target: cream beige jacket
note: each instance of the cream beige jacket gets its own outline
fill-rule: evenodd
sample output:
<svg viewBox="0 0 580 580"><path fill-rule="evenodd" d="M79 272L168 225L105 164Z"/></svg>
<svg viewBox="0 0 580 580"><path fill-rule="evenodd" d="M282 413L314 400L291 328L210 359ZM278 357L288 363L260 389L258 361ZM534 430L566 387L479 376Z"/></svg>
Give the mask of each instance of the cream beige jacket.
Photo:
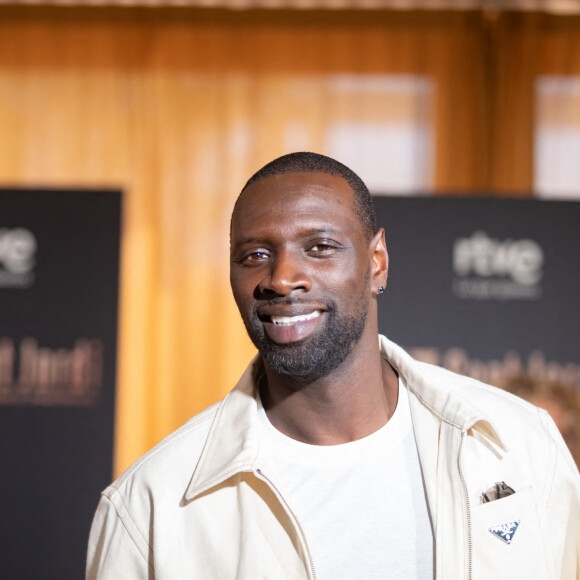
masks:
<svg viewBox="0 0 580 580"><path fill-rule="evenodd" d="M495 388L414 360L384 337L380 337L381 353L403 377L408 388L411 410L436 543L436 576L438 580L520 580L580 579L580 474L548 414ZM254 379L260 362L256 358L227 398L199 414L149 452L103 492L91 529L86 576L90 580L184 580L188 579L245 580L315 579L316 562L311 561L307 544L294 513L261 466ZM514 495L482 504L481 494L502 480L516 491Z"/></svg>

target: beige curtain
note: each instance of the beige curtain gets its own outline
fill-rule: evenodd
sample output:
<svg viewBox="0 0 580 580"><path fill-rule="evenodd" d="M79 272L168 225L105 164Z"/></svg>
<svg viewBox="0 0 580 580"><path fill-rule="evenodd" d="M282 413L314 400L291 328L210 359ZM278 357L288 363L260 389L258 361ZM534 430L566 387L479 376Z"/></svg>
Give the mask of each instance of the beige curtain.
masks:
<svg viewBox="0 0 580 580"><path fill-rule="evenodd" d="M432 113L417 112L434 133L432 187L437 192L493 191L529 195L532 182L533 78L539 69L580 69L578 24L513 15L496 23L477 13L308 12L232 12L183 9L155 11L132 9L34 9L0 8L0 185L25 186L121 187L124 191L115 472L119 473L152 445L204 407L218 400L232 387L253 353L230 295L228 276L228 236L230 211L244 180L264 163L295 148L328 151L328 129L338 122L374 121L372 99L366 103L334 92L328 78L387 75L418 75L433 81ZM377 107L377 121L388 121L385 107ZM402 107L403 116L413 117L412 107Z"/></svg>

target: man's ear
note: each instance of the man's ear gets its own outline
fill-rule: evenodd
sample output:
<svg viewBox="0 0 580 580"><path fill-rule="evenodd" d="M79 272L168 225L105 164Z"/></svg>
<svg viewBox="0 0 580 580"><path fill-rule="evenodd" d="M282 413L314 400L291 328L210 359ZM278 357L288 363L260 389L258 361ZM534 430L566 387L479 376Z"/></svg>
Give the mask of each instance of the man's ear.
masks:
<svg viewBox="0 0 580 580"><path fill-rule="evenodd" d="M379 228L371 241L369 248L371 271L371 287L373 294L381 294L386 289L388 273L388 255L385 238L385 232L383 228Z"/></svg>

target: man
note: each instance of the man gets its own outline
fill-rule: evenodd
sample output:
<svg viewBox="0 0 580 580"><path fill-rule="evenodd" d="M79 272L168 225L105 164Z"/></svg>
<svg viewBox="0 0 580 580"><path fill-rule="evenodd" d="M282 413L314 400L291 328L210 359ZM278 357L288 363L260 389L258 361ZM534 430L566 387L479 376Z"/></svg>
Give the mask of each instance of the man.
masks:
<svg viewBox="0 0 580 580"><path fill-rule="evenodd" d="M260 579L527 579L580 578L580 476L553 423L545 412L484 384L414 360L384 337L378 337L377 299L386 287L388 260L383 229L375 230L372 205L367 188L351 170L330 158L310 153L296 153L272 161L249 180L237 201L231 220L231 287L247 330L259 352L233 391L223 401L201 413L143 457L104 492L91 531L87 569L88 579Z"/></svg>

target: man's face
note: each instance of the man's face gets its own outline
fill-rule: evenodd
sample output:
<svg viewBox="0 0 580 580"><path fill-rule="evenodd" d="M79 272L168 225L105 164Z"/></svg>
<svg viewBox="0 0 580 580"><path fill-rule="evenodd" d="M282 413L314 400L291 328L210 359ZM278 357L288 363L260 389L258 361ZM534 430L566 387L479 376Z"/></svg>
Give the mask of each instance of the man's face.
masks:
<svg viewBox="0 0 580 580"><path fill-rule="evenodd" d="M339 177L320 173L296 173L263 178L247 188L240 199L232 218L230 280L235 299L250 337L268 364L277 372L313 381L333 371L345 361L367 326L367 311L371 300L369 247L356 214L354 194L346 181Z"/></svg>

